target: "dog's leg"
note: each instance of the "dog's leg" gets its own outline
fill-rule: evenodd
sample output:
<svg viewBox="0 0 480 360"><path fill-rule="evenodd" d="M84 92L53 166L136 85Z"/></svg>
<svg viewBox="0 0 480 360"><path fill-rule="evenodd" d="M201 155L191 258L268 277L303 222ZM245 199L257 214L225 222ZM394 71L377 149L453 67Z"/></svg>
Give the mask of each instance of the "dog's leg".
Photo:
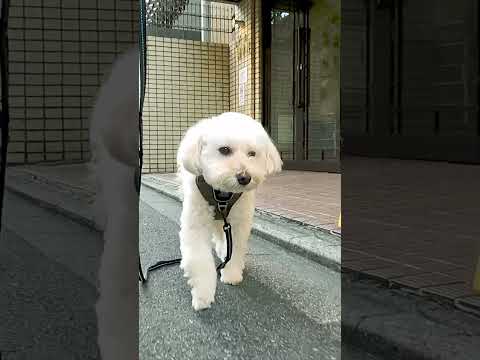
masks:
<svg viewBox="0 0 480 360"><path fill-rule="evenodd" d="M230 260L221 271L221 281L226 284L237 285L243 280L243 271L245 267L245 259L248 248L248 242L253 224L254 206L254 202L255 192L249 192L243 194L229 215L229 220L232 228L232 256ZM226 253L226 242L225 235L222 233L222 244L217 246L217 254L224 260Z"/></svg>
<svg viewBox="0 0 480 360"><path fill-rule="evenodd" d="M208 308L213 303L216 289L216 270L210 242L211 233L210 229L196 225L187 223L182 223L182 228L180 232L180 247L182 255L181 267L184 271L184 276L188 278L188 283L191 287L192 301L192 306L196 311Z"/></svg>

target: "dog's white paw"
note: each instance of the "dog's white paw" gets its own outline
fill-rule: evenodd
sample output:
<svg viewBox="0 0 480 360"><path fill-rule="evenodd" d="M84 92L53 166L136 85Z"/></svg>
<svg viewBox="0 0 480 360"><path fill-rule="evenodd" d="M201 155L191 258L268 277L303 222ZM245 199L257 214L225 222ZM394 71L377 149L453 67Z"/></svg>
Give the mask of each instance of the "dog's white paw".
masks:
<svg viewBox="0 0 480 360"><path fill-rule="evenodd" d="M198 311L210 308L212 303L214 302L214 298L213 296L209 297L206 297L196 296L192 294L192 306L196 312L197 311Z"/></svg>
<svg viewBox="0 0 480 360"><path fill-rule="evenodd" d="M191 292L192 296L192 307L197 311L209 308L214 301L215 291L215 287L212 288L203 286L205 287L193 287Z"/></svg>
<svg viewBox="0 0 480 360"><path fill-rule="evenodd" d="M237 285L241 283L243 279L243 275L241 270L232 268L228 268L230 269L225 269L221 270L221 279L220 279L223 283L231 285Z"/></svg>

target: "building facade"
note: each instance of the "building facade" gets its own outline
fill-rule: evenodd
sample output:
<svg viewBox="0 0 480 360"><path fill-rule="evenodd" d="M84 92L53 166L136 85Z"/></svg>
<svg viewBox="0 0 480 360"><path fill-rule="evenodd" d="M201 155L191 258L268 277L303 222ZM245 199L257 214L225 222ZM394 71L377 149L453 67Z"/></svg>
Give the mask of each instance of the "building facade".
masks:
<svg viewBox="0 0 480 360"><path fill-rule="evenodd" d="M344 154L475 163L480 163L480 118L479 7L479 2L475 0L429 0L423 1L399 0L342 0L342 130Z"/></svg>
<svg viewBox="0 0 480 360"><path fill-rule="evenodd" d="M150 33L151 37L147 42L147 87L144 116L144 172L175 172L175 152L182 135L186 129L200 119L226 111L242 112L253 117L264 125L279 149L287 169L339 171L340 115L340 4L337 0L295 1L271 1L249 0L216 2L191 0L169 29ZM182 29L197 28L197 36L191 32L182 34ZM196 24L188 20L200 18Z"/></svg>

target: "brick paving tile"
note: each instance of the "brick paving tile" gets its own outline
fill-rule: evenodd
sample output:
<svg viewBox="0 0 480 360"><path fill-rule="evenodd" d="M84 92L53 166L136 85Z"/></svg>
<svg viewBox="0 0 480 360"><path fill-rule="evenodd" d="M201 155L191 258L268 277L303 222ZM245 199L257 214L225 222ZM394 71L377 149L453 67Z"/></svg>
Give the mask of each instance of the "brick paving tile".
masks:
<svg viewBox="0 0 480 360"><path fill-rule="evenodd" d="M342 160L342 187L343 221L346 227L342 233L342 250L351 249L363 250L373 256L381 256L386 259L405 265L364 271L374 276L392 278L400 285L416 288L427 287L431 291L452 299L459 294L467 293L471 287L475 262L479 254L474 245L480 238L480 227L471 225L478 223L478 205L480 201L480 193L478 189L480 166L436 162L396 160L390 159L344 158Z"/></svg>
<svg viewBox="0 0 480 360"><path fill-rule="evenodd" d="M342 267L353 270L362 271L375 269L387 267L398 264L384 259L373 257L368 258L360 258L353 260L346 260L342 258Z"/></svg>
<svg viewBox="0 0 480 360"><path fill-rule="evenodd" d="M272 177L258 189L257 194L256 205L258 209L289 218L309 225L318 226L327 230L335 229L340 211L340 183L341 175L315 172L293 171L285 171ZM177 183L179 179L173 174L158 174L155 176L166 181Z"/></svg>
<svg viewBox="0 0 480 360"><path fill-rule="evenodd" d="M470 269L468 268L457 268L449 270L448 275L452 276L460 280L464 280L466 283L470 284L473 280L473 275Z"/></svg>
<svg viewBox="0 0 480 360"><path fill-rule="evenodd" d="M428 273L424 274L418 274L391 279L393 283L417 289L442 285L457 284L461 282L453 277L449 276L439 273Z"/></svg>
<svg viewBox="0 0 480 360"><path fill-rule="evenodd" d="M458 283L460 284L455 284L435 286L426 288L423 291L428 294L438 295L444 297L455 299L461 297L469 297L473 296L472 290L471 286L469 286L465 283Z"/></svg>
<svg viewBox="0 0 480 360"><path fill-rule="evenodd" d="M360 257L368 257L370 258L374 256L372 256L360 251L356 251L355 249L346 249L345 246L342 246L342 261L347 260L354 260L359 258Z"/></svg>
<svg viewBox="0 0 480 360"><path fill-rule="evenodd" d="M473 307L477 309L480 308L480 296L476 295L478 296L473 296L461 299L460 304L462 304L462 303Z"/></svg>
<svg viewBox="0 0 480 360"><path fill-rule="evenodd" d="M397 278L415 275L421 275L425 274L425 271L420 269L416 267L399 264L389 267L381 268L366 270L365 273L379 278L389 280Z"/></svg>
<svg viewBox="0 0 480 360"><path fill-rule="evenodd" d="M330 228L336 224L340 211L340 182L341 176L338 174L334 174L314 172L290 171L285 171L271 178L258 189L257 196L257 207L261 208L268 205L271 211L279 215L290 217L308 224L323 227L322 224Z"/></svg>

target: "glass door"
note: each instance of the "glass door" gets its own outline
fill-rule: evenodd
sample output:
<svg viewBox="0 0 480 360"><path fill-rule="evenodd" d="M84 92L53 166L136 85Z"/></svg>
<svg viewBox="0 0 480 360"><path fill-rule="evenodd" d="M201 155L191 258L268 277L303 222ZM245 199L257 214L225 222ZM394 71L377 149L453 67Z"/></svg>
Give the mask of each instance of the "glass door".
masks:
<svg viewBox="0 0 480 360"><path fill-rule="evenodd" d="M339 0L308 2L279 0L267 2L264 12L265 74L264 110L267 127L281 154L286 169L329 171L335 172L339 171L339 56Z"/></svg>

